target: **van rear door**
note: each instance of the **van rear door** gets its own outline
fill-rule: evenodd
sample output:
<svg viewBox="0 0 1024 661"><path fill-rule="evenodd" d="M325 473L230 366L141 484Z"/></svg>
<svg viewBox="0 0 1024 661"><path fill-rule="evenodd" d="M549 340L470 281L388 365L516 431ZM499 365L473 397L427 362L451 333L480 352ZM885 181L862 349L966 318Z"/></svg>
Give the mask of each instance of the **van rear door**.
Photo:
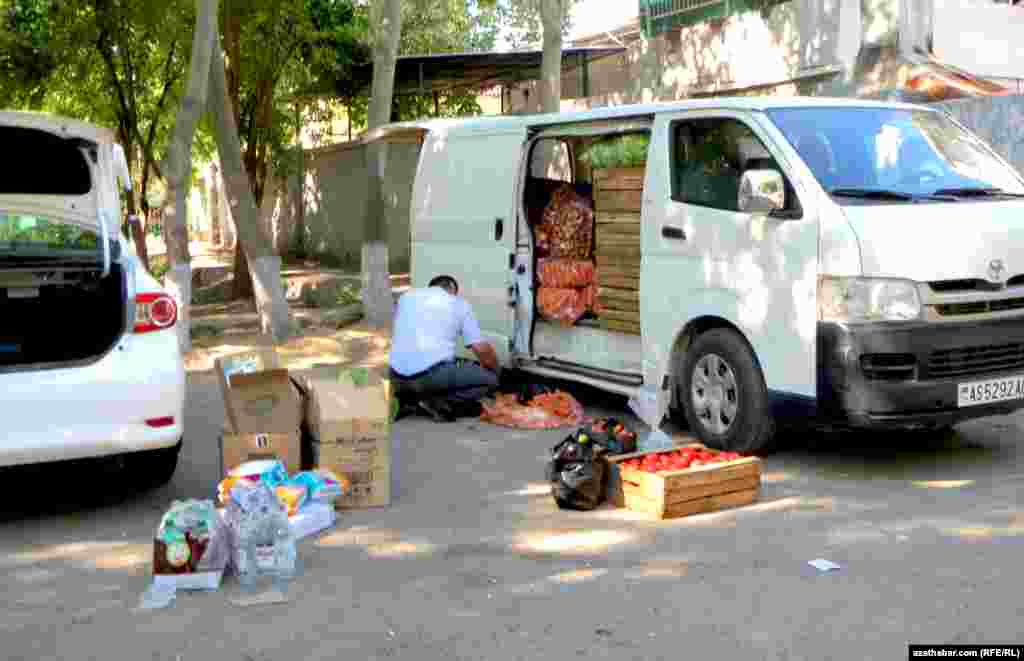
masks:
<svg viewBox="0 0 1024 661"><path fill-rule="evenodd" d="M493 343L502 363L507 365L514 323L511 288L513 281L511 263L515 249L515 187L522 149L526 139L525 127L451 133L445 128L435 128L427 135L421 154L412 201L412 287L424 287L435 275L448 274L458 279L461 296L471 304L485 338Z"/></svg>

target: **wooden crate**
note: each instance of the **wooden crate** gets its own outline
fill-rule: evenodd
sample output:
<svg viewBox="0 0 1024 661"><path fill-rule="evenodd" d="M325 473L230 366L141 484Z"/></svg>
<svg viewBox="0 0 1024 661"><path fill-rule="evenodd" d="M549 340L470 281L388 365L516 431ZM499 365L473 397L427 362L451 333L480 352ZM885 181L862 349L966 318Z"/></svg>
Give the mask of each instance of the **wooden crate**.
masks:
<svg viewBox="0 0 1024 661"><path fill-rule="evenodd" d="M595 259L598 266L597 271L599 322L605 329L621 333L640 335L639 300L641 245L641 213L645 168L609 168L594 171L595 220Z"/></svg>
<svg viewBox="0 0 1024 661"><path fill-rule="evenodd" d="M676 518L750 504L756 501L760 491L762 463L758 457L748 457L724 463L656 474L621 468L618 488L613 492L612 502L618 506L652 515L659 519ZM684 443L668 449L614 456L607 459L610 464L619 464L625 460L692 447L715 452L698 443Z"/></svg>

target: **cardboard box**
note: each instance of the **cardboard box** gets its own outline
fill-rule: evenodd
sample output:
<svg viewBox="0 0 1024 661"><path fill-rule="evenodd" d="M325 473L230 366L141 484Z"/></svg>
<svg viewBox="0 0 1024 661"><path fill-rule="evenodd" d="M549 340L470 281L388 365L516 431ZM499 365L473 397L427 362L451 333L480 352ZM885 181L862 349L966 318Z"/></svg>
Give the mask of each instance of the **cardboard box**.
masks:
<svg viewBox="0 0 1024 661"><path fill-rule="evenodd" d="M239 374L250 374L280 368L280 361L277 352L271 348L234 353L215 359L215 366L224 400L227 401L227 393L230 388L230 377Z"/></svg>
<svg viewBox="0 0 1024 661"><path fill-rule="evenodd" d="M302 396L291 380L288 369L273 369L254 373L231 375L225 398L228 422L233 433L291 433L300 429L303 415Z"/></svg>
<svg viewBox="0 0 1024 661"><path fill-rule="evenodd" d="M390 383L367 369L340 375L338 379L312 378L307 381L306 386L309 398L307 421L312 434L316 440L314 457L319 467L330 469L349 478L352 482L350 493L338 499L335 504L338 509L354 509L390 505L391 484Z"/></svg>
<svg viewBox="0 0 1024 661"><path fill-rule="evenodd" d="M289 517L289 526L296 541L312 536L334 526L336 522L336 515L335 510L330 504L314 502L305 504L295 516Z"/></svg>
<svg viewBox="0 0 1024 661"><path fill-rule="evenodd" d="M307 379L305 385L308 396L306 417L310 431L319 443L348 443L356 440L376 439L390 436L390 384L387 379L383 379L371 373L367 373L367 381L358 383L345 377L334 380L319 378Z"/></svg>
<svg viewBox="0 0 1024 661"><path fill-rule="evenodd" d="M190 591L216 591L220 586L224 571L209 571L175 575L165 574L156 574L153 578L154 585L161 589L169 589L173 587L175 590Z"/></svg>
<svg viewBox="0 0 1024 661"><path fill-rule="evenodd" d="M225 430L221 438L221 476L225 476L232 469L248 461L263 459L278 459L285 465L290 475L293 475L301 470L301 437L298 430L286 433L270 433L254 432L238 434Z"/></svg>
<svg viewBox="0 0 1024 661"><path fill-rule="evenodd" d="M315 444L316 458L319 467L329 469L348 478L351 483L349 492L335 500L335 508L339 510L385 507L391 504L391 458L390 437L372 441L369 447L354 450L344 445L334 444Z"/></svg>

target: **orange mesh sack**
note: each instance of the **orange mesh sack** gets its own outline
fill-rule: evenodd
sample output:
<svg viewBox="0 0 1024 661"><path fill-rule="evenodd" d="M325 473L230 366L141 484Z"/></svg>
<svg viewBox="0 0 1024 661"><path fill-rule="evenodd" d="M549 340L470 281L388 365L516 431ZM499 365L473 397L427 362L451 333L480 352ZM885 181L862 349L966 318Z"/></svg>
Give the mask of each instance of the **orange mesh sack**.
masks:
<svg viewBox="0 0 1024 661"><path fill-rule="evenodd" d="M581 404L568 393L559 391L554 393L539 395L526 404L521 404L515 394L498 394L493 401L483 401L481 419L492 424L521 429L554 429L569 426L579 426L584 418L584 410Z"/></svg>
<svg viewBox="0 0 1024 661"><path fill-rule="evenodd" d="M564 257L584 259L590 255L593 241L594 225L593 205L590 199L578 193L571 185L565 184L555 191L543 214L542 227L547 232L549 241L548 252L553 257Z"/></svg>
<svg viewBox="0 0 1024 661"><path fill-rule="evenodd" d="M585 287L595 282L595 270L593 261L562 258L550 258L538 260L538 279L542 287L563 288L570 288Z"/></svg>
<svg viewBox="0 0 1024 661"><path fill-rule="evenodd" d="M598 289L597 284L590 284L580 290L580 297L585 310L596 313L600 313L600 308L597 295Z"/></svg>
<svg viewBox="0 0 1024 661"><path fill-rule="evenodd" d="M543 317L549 320L559 322L566 325L573 325L588 311L579 289L540 287L538 291L537 300L538 309Z"/></svg>

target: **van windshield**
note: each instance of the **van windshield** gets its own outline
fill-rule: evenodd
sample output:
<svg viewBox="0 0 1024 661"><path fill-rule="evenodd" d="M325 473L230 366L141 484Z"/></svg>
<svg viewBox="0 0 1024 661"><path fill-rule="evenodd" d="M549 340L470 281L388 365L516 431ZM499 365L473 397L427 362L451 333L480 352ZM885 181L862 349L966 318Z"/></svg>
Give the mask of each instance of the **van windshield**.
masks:
<svg viewBox="0 0 1024 661"><path fill-rule="evenodd" d="M51 254L85 253L95 256L99 243L97 235L94 231L84 229L46 217L11 214L0 212L0 254L11 256L44 256Z"/></svg>
<svg viewBox="0 0 1024 661"><path fill-rule="evenodd" d="M964 130L941 113L927 110L870 108L792 108L771 110L767 113L793 146L825 189L836 197L910 202L923 197L941 196L955 198L1024 195L1024 180L998 160L980 140Z"/></svg>

